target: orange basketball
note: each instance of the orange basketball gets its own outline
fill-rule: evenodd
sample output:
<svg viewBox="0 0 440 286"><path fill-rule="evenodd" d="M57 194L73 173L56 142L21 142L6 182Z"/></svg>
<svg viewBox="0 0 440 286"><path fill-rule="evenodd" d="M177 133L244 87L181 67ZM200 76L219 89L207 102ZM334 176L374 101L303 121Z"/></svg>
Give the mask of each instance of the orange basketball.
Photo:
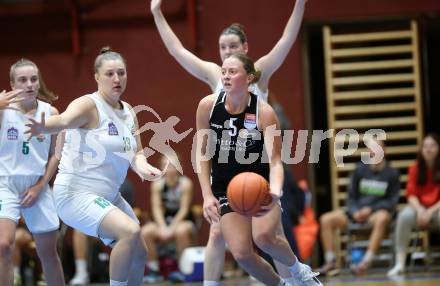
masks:
<svg viewBox="0 0 440 286"><path fill-rule="evenodd" d="M271 202L272 198L269 193L269 185L266 179L260 175L252 172L244 172L235 176L229 183L227 189L227 196L230 207L236 212L246 216L253 216L260 211L261 206L269 204Z"/></svg>

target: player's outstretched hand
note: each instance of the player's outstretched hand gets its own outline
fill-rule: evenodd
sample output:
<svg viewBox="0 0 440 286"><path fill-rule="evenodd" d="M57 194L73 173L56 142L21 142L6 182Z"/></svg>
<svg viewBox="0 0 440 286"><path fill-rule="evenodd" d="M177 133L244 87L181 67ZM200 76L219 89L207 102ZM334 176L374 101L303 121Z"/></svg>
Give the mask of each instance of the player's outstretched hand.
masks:
<svg viewBox="0 0 440 286"><path fill-rule="evenodd" d="M45 112L42 112L41 115L41 121L39 122L33 119L34 118L29 118L30 123L25 124L25 126L30 128L23 133L28 135L28 139L29 141L32 137L37 136L42 133L43 133L45 126Z"/></svg>
<svg viewBox="0 0 440 286"><path fill-rule="evenodd" d="M0 110L8 108L14 109L16 109L8 106L12 103L19 102L24 100L24 98L18 98L16 97L24 91L21 89L17 89L15 90L14 90L7 92L4 89L1 93L0 91Z"/></svg>
<svg viewBox="0 0 440 286"><path fill-rule="evenodd" d="M135 169L136 172L141 178L143 180L153 181L158 179L163 175L162 171L156 168L147 162L145 158L141 158L136 164L136 168Z"/></svg>

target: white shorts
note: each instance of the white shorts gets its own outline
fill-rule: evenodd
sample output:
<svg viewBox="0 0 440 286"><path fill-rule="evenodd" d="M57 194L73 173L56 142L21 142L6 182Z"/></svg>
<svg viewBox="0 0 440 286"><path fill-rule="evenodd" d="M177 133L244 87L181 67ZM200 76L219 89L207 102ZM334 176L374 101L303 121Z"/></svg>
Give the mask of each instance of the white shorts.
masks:
<svg viewBox="0 0 440 286"><path fill-rule="evenodd" d="M107 198L89 191L80 190L72 186L68 186L56 184L54 186L54 194L57 213L63 222L71 227L76 229L90 236L98 237L107 245L111 245L115 240L114 238L106 237L99 237L99 231L100 225L105 216L111 211L118 208L130 217L138 224L140 223L131 207L122 197L119 193L113 194Z"/></svg>
<svg viewBox="0 0 440 286"><path fill-rule="evenodd" d="M40 176L0 176L0 218L7 218L12 220L16 223L18 223L21 214L22 215L29 230L35 234L45 233L57 230L59 227L59 218L58 218L54 202L53 194L49 186L47 184L41 191L38 198L32 206L27 208L22 207L20 203L25 192L39 180Z"/></svg>

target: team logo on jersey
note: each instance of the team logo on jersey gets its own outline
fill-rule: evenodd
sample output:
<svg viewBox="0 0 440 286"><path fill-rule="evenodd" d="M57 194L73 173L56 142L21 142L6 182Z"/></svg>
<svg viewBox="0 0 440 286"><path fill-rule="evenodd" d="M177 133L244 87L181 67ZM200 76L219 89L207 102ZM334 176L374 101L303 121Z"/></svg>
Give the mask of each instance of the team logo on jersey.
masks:
<svg viewBox="0 0 440 286"><path fill-rule="evenodd" d="M10 140L17 140L18 138L18 129L17 129L13 127L12 127L7 130L7 139Z"/></svg>
<svg viewBox="0 0 440 286"><path fill-rule="evenodd" d="M41 143L42 142L46 139L45 135L41 134L37 136L36 137L37 141Z"/></svg>
<svg viewBox="0 0 440 286"><path fill-rule="evenodd" d="M255 129L257 124L256 123L256 115L251 113L245 113L244 123L244 127L247 129Z"/></svg>
<svg viewBox="0 0 440 286"><path fill-rule="evenodd" d="M108 135L113 136L118 136L118 130L116 126L113 122L109 122L111 123L108 123Z"/></svg>

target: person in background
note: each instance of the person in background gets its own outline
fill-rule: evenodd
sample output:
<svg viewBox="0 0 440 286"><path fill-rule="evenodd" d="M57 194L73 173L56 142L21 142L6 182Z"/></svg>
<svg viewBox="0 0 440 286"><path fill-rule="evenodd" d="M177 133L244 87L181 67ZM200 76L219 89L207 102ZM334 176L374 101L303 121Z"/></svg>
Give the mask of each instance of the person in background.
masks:
<svg viewBox="0 0 440 286"><path fill-rule="evenodd" d="M395 264L393 268L388 271L387 276L394 276L405 272L405 263L411 236L411 232L415 229L425 229L431 224L438 229L440 225L440 157L439 151L440 145L440 135L432 133L425 136L416 162L408 168L408 179L406 189L406 193L408 205L399 212L395 229Z"/></svg>
<svg viewBox="0 0 440 286"><path fill-rule="evenodd" d="M27 230L25 226L19 225L16 230L15 237L15 245L12 257L13 261L13 267L14 279L13 286L22 286L23 280L21 274L21 269L23 252L30 248L33 241L31 233Z"/></svg>
<svg viewBox="0 0 440 286"><path fill-rule="evenodd" d="M281 214L282 218L281 219L283 230L291 248L299 260L301 259L295 235L292 230L294 225L298 223L298 220L304 208L304 192L300 190L292 172L287 164L283 165L284 172L283 191L283 195L280 200L283 211ZM282 106L273 93L271 95L268 99L268 102L272 107L279 120L281 135L284 136L284 131L289 130L292 128L289 120Z"/></svg>
<svg viewBox="0 0 440 286"><path fill-rule="evenodd" d="M348 190L347 210L343 210L337 209L324 214L320 217L321 233L321 241L324 251L325 264L317 270L322 274L328 274L335 269L335 254L333 249L334 233L335 229L342 229L346 227L350 221L357 223L371 223L372 229L367 250L360 262L352 267L353 273L360 274L366 271L370 266L392 219L399 198L400 184L398 170L391 167L383 156L383 159L374 164L367 164L360 162L352 173ZM385 147L384 141L374 140L374 148L370 149L371 157L378 155L379 147L383 151Z"/></svg>
<svg viewBox="0 0 440 286"><path fill-rule="evenodd" d="M142 228L142 235L150 252L147 264L150 273L144 277L144 282L153 283L163 279L159 273L159 267L158 246L174 241L176 242L177 259L179 259L184 249L192 245L194 240L195 226L191 218L191 204L193 196L193 184L189 178L180 174L177 170L174 164L170 163L166 156L162 156L160 165L165 171L165 175L160 179L152 183L151 188L151 209L153 221L146 223ZM176 272L168 274L171 280L184 281L184 276L180 273Z"/></svg>

